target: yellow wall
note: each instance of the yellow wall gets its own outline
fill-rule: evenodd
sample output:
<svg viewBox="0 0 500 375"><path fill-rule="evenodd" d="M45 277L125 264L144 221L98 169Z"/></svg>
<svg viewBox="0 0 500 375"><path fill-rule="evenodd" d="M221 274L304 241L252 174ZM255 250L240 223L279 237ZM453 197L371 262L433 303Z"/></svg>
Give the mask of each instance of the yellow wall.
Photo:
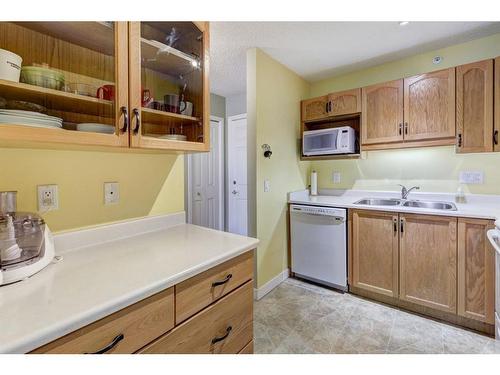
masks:
<svg viewBox="0 0 500 375"><path fill-rule="evenodd" d="M300 119L299 102L309 93L309 86L307 82L260 50L254 49L249 52L247 60L247 69L249 85L247 93L248 122L249 129L255 130L253 149L256 154L255 161L255 176L254 183L256 202L255 220L257 237L262 241L257 252L257 285L261 286L287 268L287 247L286 228L287 192L298 189L302 189L306 186L308 163L300 162L298 156L298 146ZM260 146L266 142L271 146L273 154L270 159L265 159ZM270 179L271 192L263 192L264 179Z"/></svg>
<svg viewBox="0 0 500 375"><path fill-rule="evenodd" d="M60 231L142 216L170 213L184 210L184 177L183 156L163 154L144 154L125 152L106 152L61 150L0 148L0 190L18 190L18 210L37 212L37 184L57 184L59 188L59 210L48 212L42 215L53 231ZM120 183L120 203L106 206L103 203L103 183L105 182L116 181Z"/></svg>
<svg viewBox="0 0 500 375"><path fill-rule="evenodd" d="M380 151L366 152L363 159L353 160L321 161L312 162L311 167L318 172L318 184L320 188L355 188L373 190L398 190L397 183L421 185L421 191L455 192L458 186L458 174L460 170L479 170L485 172L485 183L481 185L466 185L465 190L473 193L500 194L500 153L457 155L452 147L437 147L437 148L406 150ZM500 33L488 37L407 58L332 78L312 84L310 98L330 92L364 86L409 76L433 70L446 68L474 61L500 56ZM341 171L341 184L333 184L332 172ZM432 58L437 55L443 56L443 62L439 65L432 64Z"/></svg>

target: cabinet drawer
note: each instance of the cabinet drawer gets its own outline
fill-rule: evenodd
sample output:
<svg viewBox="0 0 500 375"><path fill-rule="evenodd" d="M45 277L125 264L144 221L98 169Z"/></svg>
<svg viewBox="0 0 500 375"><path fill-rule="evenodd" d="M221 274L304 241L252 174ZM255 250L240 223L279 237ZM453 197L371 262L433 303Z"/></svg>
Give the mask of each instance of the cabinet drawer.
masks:
<svg viewBox="0 0 500 375"><path fill-rule="evenodd" d="M153 354L185 353L198 354L235 354L241 351L253 338L253 286L251 280L242 286L203 311L177 327L171 332L160 338L140 351L140 353Z"/></svg>
<svg viewBox="0 0 500 375"><path fill-rule="evenodd" d="M230 292L249 280L253 278L253 251L250 251L204 272L185 281L175 286L176 312L176 324L178 324L200 311L207 306Z"/></svg>
<svg viewBox="0 0 500 375"><path fill-rule="evenodd" d="M131 354L173 328L174 324L174 297L173 288L168 289L113 314L35 350L34 353L74 354L91 353L102 351L109 353L120 353Z"/></svg>

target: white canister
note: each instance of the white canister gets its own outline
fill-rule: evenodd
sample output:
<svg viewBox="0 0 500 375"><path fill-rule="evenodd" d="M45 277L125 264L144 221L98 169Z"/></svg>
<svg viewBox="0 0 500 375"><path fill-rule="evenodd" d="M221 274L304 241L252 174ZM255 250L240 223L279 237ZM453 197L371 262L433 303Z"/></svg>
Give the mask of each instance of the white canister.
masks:
<svg viewBox="0 0 500 375"><path fill-rule="evenodd" d="M7 50L0 49L0 79L2 79L15 82L19 82L22 62L22 58L16 54Z"/></svg>
<svg viewBox="0 0 500 375"><path fill-rule="evenodd" d="M318 194L317 189L317 173L314 169L311 174L310 189L310 194L311 196L315 196Z"/></svg>

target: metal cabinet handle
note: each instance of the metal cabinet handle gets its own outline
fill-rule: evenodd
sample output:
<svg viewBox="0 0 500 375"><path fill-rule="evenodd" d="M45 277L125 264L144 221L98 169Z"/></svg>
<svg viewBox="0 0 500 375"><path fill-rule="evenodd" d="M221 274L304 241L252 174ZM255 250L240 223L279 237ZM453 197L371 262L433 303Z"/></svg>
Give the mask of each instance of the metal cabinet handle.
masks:
<svg viewBox="0 0 500 375"><path fill-rule="evenodd" d="M124 119L123 126L121 130L123 133L127 132L128 127L129 123L129 119L127 107L126 106L122 106L120 109L124 117Z"/></svg>
<svg viewBox="0 0 500 375"><path fill-rule="evenodd" d="M393 221L394 232L397 233L398 229L397 228L397 221L398 221L396 217L395 218L394 216Z"/></svg>
<svg viewBox="0 0 500 375"><path fill-rule="evenodd" d="M223 336L219 337L216 337L212 339L212 344L214 344L221 341L225 340L229 335L232 330L232 328L230 325L228 328L227 326L226 332Z"/></svg>
<svg viewBox="0 0 500 375"><path fill-rule="evenodd" d="M400 230L402 236L404 232L404 221L402 218L400 221Z"/></svg>
<svg viewBox="0 0 500 375"><path fill-rule="evenodd" d="M103 348L95 352L83 353L86 354L103 354L109 351L115 347L118 343L124 339L124 335L122 334L120 334L114 338L110 344L109 344Z"/></svg>
<svg viewBox="0 0 500 375"><path fill-rule="evenodd" d="M499 131L497 130L494 131L493 139L494 145L498 145L499 143L498 137Z"/></svg>
<svg viewBox="0 0 500 375"><path fill-rule="evenodd" d="M325 102L325 113L328 113L329 111L329 102Z"/></svg>
<svg viewBox="0 0 500 375"><path fill-rule="evenodd" d="M232 274L228 274L225 278L225 279L221 281L217 281L212 283L212 287L214 287L225 284L231 279L233 275Z"/></svg>
<svg viewBox="0 0 500 375"><path fill-rule="evenodd" d="M136 125L133 131L134 131L134 134L138 134L138 133L140 126L140 117L139 110L136 108L134 108L133 111L134 115L136 118Z"/></svg>
<svg viewBox="0 0 500 375"><path fill-rule="evenodd" d="M402 134L403 124L401 123L399 123L399 133L400 137Z"/></svg>
<svg viewBox="0 0 500 375"><path fill-rule="evenodd" d="M460 133L458 134L457 145L458 147L462 147L462 134Z"/></svg>
<svg viewBox="0 0 500 375"><path fill-rule="evenodd" d="M330 101L329 104L329 112L331 112L332 111L333 101Z"/></svg>
<svg viewBox="0 0 500 375"><path fill-rule="evenodd" d="M408 135L408 122L405 122L404 126L405 128L404 132L405 130L405 135Z"/></svg>

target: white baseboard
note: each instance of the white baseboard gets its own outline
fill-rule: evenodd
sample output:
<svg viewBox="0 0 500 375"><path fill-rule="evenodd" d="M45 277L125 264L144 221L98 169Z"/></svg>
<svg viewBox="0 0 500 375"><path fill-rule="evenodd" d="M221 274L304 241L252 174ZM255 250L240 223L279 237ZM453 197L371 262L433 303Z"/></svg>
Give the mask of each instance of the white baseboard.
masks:
<svg viewBox="0 0 500 375"><path fill-rule="evenodd" d="M254 298L255 300L259 300L265 296L266 295L288 278L290 274L290 270L287 268L275 277L269 281L260 288L254 288Z"/></svg>

